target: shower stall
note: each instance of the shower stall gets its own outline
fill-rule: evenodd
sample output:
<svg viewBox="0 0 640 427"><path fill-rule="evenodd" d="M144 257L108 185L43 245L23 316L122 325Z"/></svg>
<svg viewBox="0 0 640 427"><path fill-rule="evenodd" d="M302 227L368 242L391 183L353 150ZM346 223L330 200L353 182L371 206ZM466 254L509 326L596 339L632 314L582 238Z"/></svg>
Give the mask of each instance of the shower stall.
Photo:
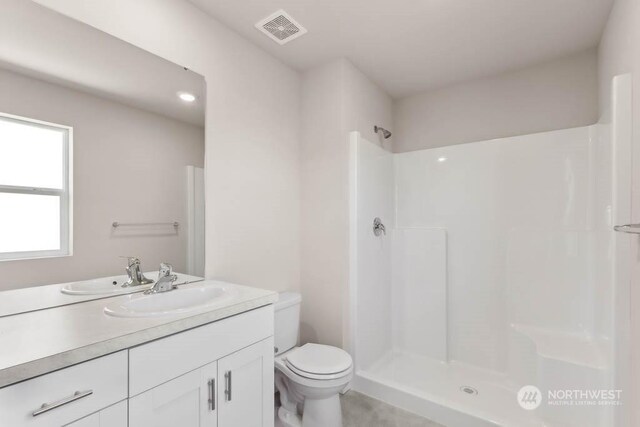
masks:
<svg viewBox="0 0 640 427"><path fill-rule="evenodd" d="M584 426L604 427L624 425L624 415L617 402L567 403L566 395L554 402L548 392L560 390L622 390L626 390L630 235L612 231L615 224L629 224L631 185L631 93L629 76L619 76L613 82L611 110L598 125L396 154L392 154L354 132L350 136L350 348L357 366L352 388L451 427L518 426ZM541 392L539 408L522 408L517 393L524 386L536 386Z"/></svg>

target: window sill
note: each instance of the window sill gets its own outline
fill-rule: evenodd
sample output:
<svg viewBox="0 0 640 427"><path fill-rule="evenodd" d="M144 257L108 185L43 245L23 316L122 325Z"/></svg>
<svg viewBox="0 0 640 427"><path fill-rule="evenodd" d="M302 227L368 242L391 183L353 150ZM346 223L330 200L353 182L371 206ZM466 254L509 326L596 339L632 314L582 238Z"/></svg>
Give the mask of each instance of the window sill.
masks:
<svg viewBox="0 0 640 427"><path fill-rule="evenodd" d="M0 263L5 262L20 261L39 260L55 258L61 258L72 257L74 253L55 251L57 252L49 251L40 251L38 252L26 252L12 253L0 254Z"/></svg>

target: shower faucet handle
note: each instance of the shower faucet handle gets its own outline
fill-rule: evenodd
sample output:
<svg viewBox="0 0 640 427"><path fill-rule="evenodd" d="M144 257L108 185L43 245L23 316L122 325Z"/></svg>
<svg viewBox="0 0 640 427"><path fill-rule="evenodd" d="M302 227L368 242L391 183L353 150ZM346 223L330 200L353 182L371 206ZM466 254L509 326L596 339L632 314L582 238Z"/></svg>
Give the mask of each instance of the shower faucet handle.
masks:
<svg viewBox="0 0 640 427"><path fill-rule="evenodd" d="M373 232L376 237L380 236L382 234L386 235L386 228L379 217L375 217L373 223Z"/></svg>

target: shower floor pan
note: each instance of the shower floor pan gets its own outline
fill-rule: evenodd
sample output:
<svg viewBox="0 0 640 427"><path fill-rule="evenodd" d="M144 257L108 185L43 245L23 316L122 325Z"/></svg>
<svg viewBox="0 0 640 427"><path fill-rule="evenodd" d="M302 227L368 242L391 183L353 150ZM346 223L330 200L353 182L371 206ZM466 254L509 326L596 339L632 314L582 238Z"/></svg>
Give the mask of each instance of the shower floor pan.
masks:
<svg viewBox="0 0 640 427"><path fill-rule="evenodd" d="M517 389L504 376L456 362L444 363L431 359L403 353L390 353L369 369L357 372L352 386L356 390L449 427L542 427L547 426L531 412L523 410L517 403Z"/></svg>

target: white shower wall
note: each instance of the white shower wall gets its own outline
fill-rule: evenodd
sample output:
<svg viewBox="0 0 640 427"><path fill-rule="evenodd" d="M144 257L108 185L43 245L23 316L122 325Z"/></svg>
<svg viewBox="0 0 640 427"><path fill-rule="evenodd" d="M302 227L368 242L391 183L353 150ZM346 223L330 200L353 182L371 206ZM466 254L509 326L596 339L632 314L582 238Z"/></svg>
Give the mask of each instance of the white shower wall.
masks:
<svg viewBox="0 0 640 427"><path fill-rule="evenodd" d="M557 332L582 333L592 328L591 285L587 276L589 241L588 235L590 194L589 161L593 128L579 128L399 154L395 156L396 202L396 225L400 230L408 227L446 230L448 245L440 249L446 252L448 295L448 342L450 359L497 371L507 371L508 327L513 323L552 329ZM430 307L430 301L425 298L421 300L407 300L408 308ZM432 283L424 282L423 287L433 287Z"/></svg>
<svg viewBox="0 0 640 427"><path fill-rule="evenodd" d="M426 357L442 362L448 361L447 278L447 234L444 228L413 227L398 227L394 230L391 263L392 274L391 289L393 350L397 353Z"/></svg>
<svg viewBox="0 0 640 427"><path fill-rule="evenodd" d="M392 275L391 267L393 227L395 223L393 158L392 154L361 138L355 131L351 136L351 186L350 202L352 215L350 243L351 258L357 260L355 268L351 268L351 287L350 292L351 310L356 316L354 324L357 330L352 335L352 353L356 358L357 365L365 369L384 357L393 348L391 291ZM387 229L387 235L382 238L375 237L372 231L374 217L380 217Z"/></svg>
<svg viewBox="0 0 640 427"><path fill-rule="evenodd" d="M627 389L628 355L629 235L613 232L613 225L630 223L631 92L629 75L615 78L611 113L592 126L395 154L386 151L355 133L351 133L351 250L350 307L353 321L352 348L356 364L354 388L449 426L610 426L625 413L618 408L543 405L535 412L522 411L514 397L523 385L536 385L541 391ZM373 236L373 218L380 217L387 228L387 236ZM475 399L460 391L468 386L480 391Z"/></svg>

